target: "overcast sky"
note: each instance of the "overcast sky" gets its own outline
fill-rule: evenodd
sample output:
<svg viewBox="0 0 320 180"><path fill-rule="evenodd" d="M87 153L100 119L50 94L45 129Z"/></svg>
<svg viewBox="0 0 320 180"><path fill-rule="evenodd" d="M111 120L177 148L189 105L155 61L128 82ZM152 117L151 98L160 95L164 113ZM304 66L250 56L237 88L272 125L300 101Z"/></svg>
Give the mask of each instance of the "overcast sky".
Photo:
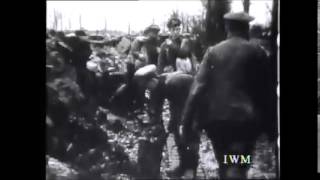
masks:
<svg viewBox="0 0 320 180"><path fill-rule="evenodd" d="M89 30L104 29L106 19L107 29L110 30L119 30L124 32L128 32L128 26L130 23L130 29L136 31L142 30L147 26L153 23L153 22L162 28L164 21L165 23L173 10L180 10L178 11L192 16L195 15L201 15L204 8L200 0L176 1L171 0L153 1L147 1L47 1L47 27L52 29L54 9L55 10L63 15L63 21L62 23L63 29L79 29L79 18L81 13L81 19L82 27ZM269 17L266 17L266 2L271 7L273 1L269 0L264 1L260 0L251 0L250 14L255 17L257 22L264 24ZM241 0L234 0L231 5L232 11L242 11L243 9ZM57 29L61 29L61 24L59 24Z"/></svg>

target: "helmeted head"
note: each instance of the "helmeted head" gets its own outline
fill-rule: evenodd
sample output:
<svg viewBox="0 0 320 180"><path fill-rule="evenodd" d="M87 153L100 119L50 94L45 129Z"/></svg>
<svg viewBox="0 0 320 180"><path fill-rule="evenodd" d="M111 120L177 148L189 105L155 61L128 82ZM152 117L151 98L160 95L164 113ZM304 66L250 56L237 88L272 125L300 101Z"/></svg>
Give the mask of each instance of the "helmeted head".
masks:
<svg viewBox="0 0 320 180"><path fill-rule="evenodd" d="M102 52L106 41L105 41L104 37L100 36L90 36L89 39L91 50L96 53L98 53Z"/></svg>
<svg viewBox="0 0 320 180"><path fill-rule="evenodd" d="M80 35L80 37L83 36L87 36L87 34L82 30L76 30L75 33L75 35L79 37Z"/></svg>
<svg viewBox="0 0 320 180"><path fill-rule="evenodd" d="M144 35L145 35L151 38L157 38L158 36L159 30L160 32L160 27L157 25L153 24L149 26L144 30Z"/></svg>
<svg viewBox="0 0 320 180"><path fill-rule="evenodd" d="M249 22L253 20L254 20L254 18L248 14L244 12L239 12L235 13L231 12L232 13L226 13L224 16L226 30L229 36L230 34L234 35L245 36L247 39L249 35Z"/></svg>

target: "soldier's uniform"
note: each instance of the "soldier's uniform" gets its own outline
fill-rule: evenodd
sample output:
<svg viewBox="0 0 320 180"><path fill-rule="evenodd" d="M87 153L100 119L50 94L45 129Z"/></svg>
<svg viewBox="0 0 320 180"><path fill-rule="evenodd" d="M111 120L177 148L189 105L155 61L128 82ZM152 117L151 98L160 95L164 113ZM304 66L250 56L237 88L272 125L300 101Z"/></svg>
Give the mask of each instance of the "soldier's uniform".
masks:
<svg viewBox="0 0 320 180"><path fill-rule="evenodd" d="M158 33L160 29L159 26L155 25L151 25L146 28L144 32L145 36L139 36L133 41L131 50L129 54L133 59L136 69L137 69L146 65L152 64L157 65L158 55L159 40L158 37L152 37L148 36L148 33L151 32Z"/></svg>
<svg viewBox="0 0 320 180"><path fill-rule="evenodd" d="M98 40L90 40L93 46L93 52L89 58L89 60L86 65L90 73L88 78L91 78L92 85L91 89L101 102L100 104L107 106L108 104L108 100L112 94L106 92L114 92L117 88L117 82L122 74L116 75L113 74L120 71L120 64L116 63L116 59L115 55L108 51L104 49L105 44L107 44L107 40L103 39Z"/></svg>
<svg viewBox="0 0 320 180"><path fill-rule="evenodd" d="M167 25L171 32L171 36L163 42L160 48L160 52L158 60L158 72L159 74L168 72L173 75L173 77L175 73L192 74L194 70L194 66L192 60L191 42L188 34L179 34L176 32L179 28L181 21L176 18L170 18ZM199 139L200 139L198 133L194 131L190 132L193 138L188 140L188 142L182 142L179 136L178 132L178 128L181 122L182 108L185 102L187 95L182 95L190 88L186 87L182 89L177 89L176 93L180 93L179 96L175 96L173 92L171 95L176 97L167 97L170 102L170 119L168 127L168 131L174 135L175 142L177 146L178 153L180 161L179 165L177 168L167 172L170 177L179 178L188 170L192 170L194 175L197 168L199 156L198 157ZM176 82L170 81L170 78L167 78L165 83L168 89L174 90L176 88L170 89L173 87L179 87L179 85L185 86L184 81L179 82L175 81ZM191 146L187 147L187 144ZM172 73L169 72L175 71Z"/></svg>
<svg viewBox="0 0 320 180"><path fill-rule="evenodd" d="M162 120L156 116L155 116L154 112L160 109L158 104L154 104L151 100L151 95L158 92L160 83L156 77L156 65L148 65L141 68L135 73L134 80L137 84L136 89L137 98L142 100L144 105L142 108L143 112L142 114L148 116L142 116L142 120L140 124L141 130L141 134L139 138L138 161L137 172L138 170L137 179L160 179L160 168L162 156L162 150L166 141L166 135Z"/></svg>
<svg viewBox="0 0 320 180"><path fill-rule="evenodd" d="M159 74L164 73L162 72L167 72L169 71L165 71L165 67L167 66L171 67L172 71L176 71L177 70L176 65L176 61L179 48L181 41L180 37L179 39L178 37L177 39L166 41L160 46L160 51L158 61L158 70Z"/></svg>
<svg viewBox="0 0 320 180"><path fill-rule="evenodd" d="M245 13L228 13L224 17L229 28L229 34L227 39L208 49L201 64L190 93L184 110L183 119L183 125L181 129L182 136L187 139L192 117L200 103L205 100L206 107L199 108L207 108L207 117L200 120L199 121L213 143L215 154L219 164L219 174L221 179L235 177L245 179L249 165L238 164L232 165L228 164L224 164L224 155L231 155L238 154L252 157L252 153L256 138L261 133L263 129L274 135L276 134L276 120L273 106L276 108L275 90L271 89L271 81L265 53L261 48L251 44L248 40L248 22L254 19Z"/></svg>
<svg viewBox="0 0 320 180"><path fill-rule="evenodd" d="M71 63L76 69L77 78L77 82L86 96L88 96L89 93L90 95L91 88L90 84L87 84L88 80L88 72L86 68L86 64L92 51L91 51L89 42L86 41L86 36L87 36L84 31L75 31L75 36L71 37L68 38L68 42L71 46L72 48L71 59Z"/></svg>
<svg viewBox="0 0 320 180"><path fill-rule="evenodd" d="M160 49L158 60L158 73L160 74L166 72L170 72L179 70L180 71L186 73L190 73L190 72L193 67L192 68L191 55L191 49L190 40L185 36L179 35L181 36L176 36L174 37L172 36L167 39L161 44ZM168 28L175 28L180 26L181 22L179 19L175 18L171 18L167 24ZM179 68L179 64L180 66L182 68ZM177 65L178 63L178 67L177 69Z"/></svg>

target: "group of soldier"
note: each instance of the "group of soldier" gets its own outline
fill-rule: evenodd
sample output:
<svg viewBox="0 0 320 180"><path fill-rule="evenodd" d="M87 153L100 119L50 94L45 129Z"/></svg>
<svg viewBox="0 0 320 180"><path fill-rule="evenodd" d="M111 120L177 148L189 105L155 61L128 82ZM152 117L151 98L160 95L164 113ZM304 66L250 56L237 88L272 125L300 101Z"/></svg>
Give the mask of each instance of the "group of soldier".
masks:
<svg viewBox="0 0 320 180"><path fill-rule="evenodd" d="M105 73L112 75L124 75L124 85L115 87L115 92L108 97L110 105L106 106L119 115L123 115L123 111L133 104L139 107L148 114L148 118L141 123L143 136L139 140L137 178L160 178L160 166L163 148L165 144L168 133L172 133L176 142L180 161L179 166L172 171L168 172L169 177L181 178L190 172L195 178L199 156L198 152L200 139L199 133L204 129L212 142L215 154L219 167L219 178L246 178L250 164L224 164L224 155L240 155L251 156L256 140L261 133L267 133L268 137L273 141L277 135L276 126L276 92L271 78L269 60L265 50L258 45L250 42L249 31L249 23L254 18L245 13L228 13L224 15L227 34L227 39L207 49L201 59L195 57L193 43L194 39L192 34L186 33L181 33L181 21L177 18L170 18L167 24L169 35L165 38L159 37L160 27L154 24L147 27L141 36L136 37L127 51L125 60L119 60L120 54L115 51L112 41L106 41L97 37L92 37L89 42L92 53L80 62L82 68L77 68L77 81L81 88L89 85L81 85L86 77L84 71L89 71L96 77L103 77ZM170 106L170 120L167 133L165 130L161 115L164 99L168 99ZM107 99L102 94L98 99ZM79 56L72 59L80 59L84 56ZM60 44L67 49L68 45ZM87 91L93 90L89 86ZM86 96L86 89L82 88L84 92ZM131 95L137 97L127 98ZM110 81L109 86L114 85Z"/></svg>

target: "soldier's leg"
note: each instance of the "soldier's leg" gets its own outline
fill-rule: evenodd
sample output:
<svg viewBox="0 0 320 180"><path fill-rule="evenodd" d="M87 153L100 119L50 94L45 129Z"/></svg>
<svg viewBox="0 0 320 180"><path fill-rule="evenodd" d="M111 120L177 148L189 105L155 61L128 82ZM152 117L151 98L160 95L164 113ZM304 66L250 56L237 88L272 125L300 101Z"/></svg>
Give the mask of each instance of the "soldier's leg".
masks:
<svg viewBox="0 0 320 180"><path fill-rule="evenodd" d="M152 174L151 175L152 170L150 170L155 168L152 168L152 162L153 156L151 152L150 154L150 147L151 145L149 141L147 140L141 140L139 141L138 158L137 174L137 178L151 178Z"/></svg>
<svg viewBox="0 0 320 180"><path fill-rule="evenodd" d="M224 175L227 168L223 163L224 162L224 158L223 157L225 153L226 146L223 141L219 140L218 139L218 138L214 132L216 130L213 128L206 128L206 130L208 137L210 140L213 146L213 150L215 155L215 157L218 163L219 169L218 167L218 172L219 178L221 178L225 176L226 175Z"/></svg>
<svg viewBox="0 0 320 180"><path fill-rule="evenodd" d="M157 145L152 143L148 141L144 141L139 143L140 148L139 146L138 165L138 178L149 178L147 179L153 178L155 179L160 178L160 168L162 156L162 150L160 149L161 145Z"/></svg>
<svg viewBox="0 0 320 180"><path fill-rule="evenodd" d="M246 179L247 177L247 173L250 167L250 164L244 163L243 165L241 162L241 155L242 155L247 158L247 155L251 155L251 154L253 150L253 146L250 145L250 143L226 141L229 145L225 144L225 146L217 146L215 143L215 155L216 155L219 166L219 177L222 179ZM237 155L239 159L239 163L233 164L231 163L229 158L228 156L225 160L225 155ZM233 150L234 146L237 146L241 148L240 151L236 150Z"/></svg>
<svg viewBox="0 0 320 180"><path fill-rule="evenodd" d="M197 169L199 157L199 149L200 137L198 133L194 131L192 132L190 132L192 138L187 140L186 144L181 144L182 148L180 154L180 163L185 171L190 170L192 171L192 176L195 177Z"/></svg>
<svg viewBox="0 0 320 180"><path fill-rule="evenodd" d="M169 100L169 105L170 119L168 125L168 132L171 133L178 132L178 123L179 119L178 114L176 109L177 109L175 105L170 101Z"/></svg>
<svg viewBox="0 0 320 180"><path fill-rule="evenodd" d="M171 104L171 115L171 128L176 143L179 157L180 161L179 167L172 172L170 173L173 175L178 176L182 176L185 172L187 170L191 170L193 171L193 175L195 175L198 163L199 156L198 152L200 139L198 133L193 131L194 132L189 132L192 138L187 141L189 142L182 142L179 135L178 129L180 122L182 110L182 106L178 106L173 104Z"/></svg>
<svg viewBox="0 0 320 180"><path fill-rule="evenodd" d="M154 125L151 127L146 129L150 134L146 138L139 141L138 160L138 179L142 178L152 179L156 179L160 178L160 168L162 156L162 153L163 147L166 141L166 135L164 129L162 125Z"/></svg>
<svg viewBox="0 0 320 180"><path fill-rule="evenodd" d="M251 128L246 128L245 125L241 126L234 126L232 122L224 125L217 125L219 124L211 125L215 127L213 128L207 129L208 136L212 142L215 155L218 162L219 168L219 177L222 179L246 179L248 170L251 164L245 163L241 163L241 157L238 157L239 159L238 163L231 163L229 155L237 155L246 157L249 155L251 156L250 161L251 159L255 141L254 142L254 138L255 134L251 134L249 130ZM246 134L245 136L241 135L237 128L242 127L242 134ZM229 133L233 131L235 133ZM228 157L225 159L226 155Z"/></svg>
<svg viewBox="0 0 320 180"><path fill-rule="evenodd" d="M174 175L178 176L182 175L183 172L181 171L184 171L183 165L185 164L180 161L183 161L185 156L185 148L186 148L182 143L179 136L178 131L178 124L180 116L179 115L179 111L176 105L172 102L170 102L170 119L168 127L168 131L174 135L174 140L176 144L179 158L180 162L178 167L176 167L178 168L172 171L174 172L170 172L168 173Z"/></svg>

